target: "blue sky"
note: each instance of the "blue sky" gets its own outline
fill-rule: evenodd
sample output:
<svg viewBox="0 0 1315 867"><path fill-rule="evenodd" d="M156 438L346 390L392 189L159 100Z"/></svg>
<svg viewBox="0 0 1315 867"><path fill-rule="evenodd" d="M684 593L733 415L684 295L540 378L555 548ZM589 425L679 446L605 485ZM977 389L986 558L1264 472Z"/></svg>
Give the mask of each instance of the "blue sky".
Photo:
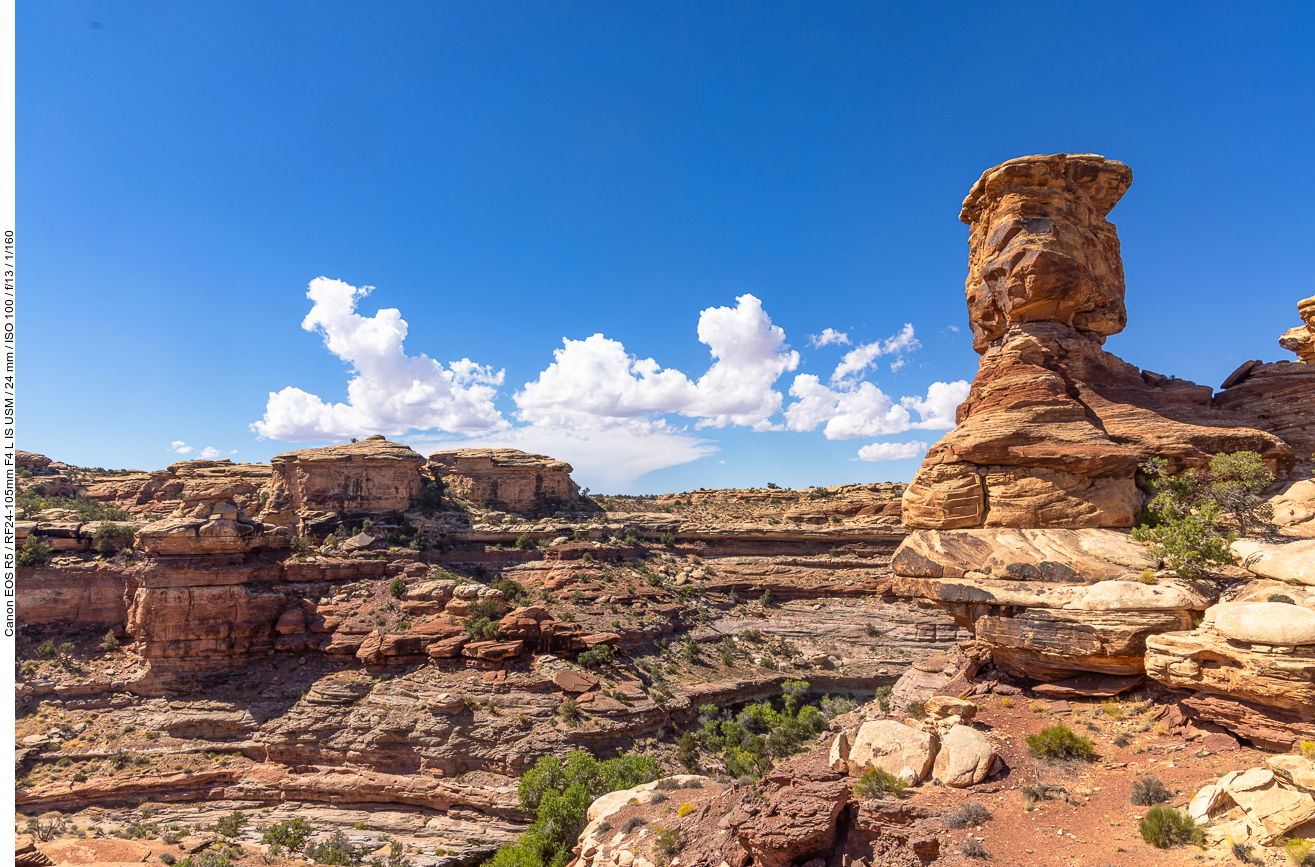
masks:
<svg viewBox="0 0 1315 867"><path fill-rule="evenodd" d="M1023 153L1098 152L1132 165L1136 181L1112 216L1123 242L1130 326L1106 347L1139 366L1216 386L1244 359L1287 357L1275 342L1312 288L1315 103L1315 5L1157 4L778 3L130 3L79 0L18 5L19 446L81 465L151 469L204 452L249 461L345 435L381 432L422 449L461 443L517 446L571 460L581 483L611 493L910 479L975 369L963 298L967 228L956 220L961 200L983 169ZM829 327L849 341L815 346Z"/></svg>

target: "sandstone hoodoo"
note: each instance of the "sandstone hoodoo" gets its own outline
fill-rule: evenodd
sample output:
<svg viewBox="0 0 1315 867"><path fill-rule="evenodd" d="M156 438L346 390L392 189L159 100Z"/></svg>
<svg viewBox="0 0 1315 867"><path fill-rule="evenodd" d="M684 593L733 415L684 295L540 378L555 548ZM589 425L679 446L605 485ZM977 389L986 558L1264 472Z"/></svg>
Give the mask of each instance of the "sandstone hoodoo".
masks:
<svg viewBox="0 0 1315 867"><path fill-rule="evenodd" d="M1238 419L1211 406L1211 389L1139 369L1102 350L1104 339L1126 325L1123 272L1116 229L1106 217L1132 183L1128 166L1096 155L1061 155L1020 157L986 171L965 200L960 219L971 226L967 299L975 349L982 354L979 372L957 415L958 427L932 447L903 499L904 522L911 528L942 529L981 527L1131 527L1142 504L1134 479L1138 466L1155 455L1169 459L1175 470L1201 465L1218 452L1257 451L1281 475L1293 468L1293 450L1274 434L1244 426Z"/></svg>
<svg viewBox="0 0 1315 867"><path fill-rule="evenodd" d="M570 479L571 465L542 455L532 454L512 449L461 449L434 453L429 457L428 468L449 489L468 499L506 512L527 513L578 506L580 488Z"/></svg>

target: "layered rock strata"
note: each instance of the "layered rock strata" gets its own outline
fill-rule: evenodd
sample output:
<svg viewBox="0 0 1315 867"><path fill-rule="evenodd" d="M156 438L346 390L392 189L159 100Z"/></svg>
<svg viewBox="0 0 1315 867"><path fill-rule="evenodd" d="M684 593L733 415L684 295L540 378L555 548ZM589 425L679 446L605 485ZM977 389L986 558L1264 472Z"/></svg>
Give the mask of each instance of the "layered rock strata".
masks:
<svg viewBox="0 0 1315 867"><path fill-rule="evenodd" d="M291 529L300 535L324 537L335 529L343 517L355 514L383 512L403 512L419 503L424 480L420 472L425 459L406 446L388 441L376 434L360 442L284 453L271 459L272 480L267 490L262 521Z"/></svg>
<svg viewBox="0 0 1315 867"><path fill-rule="evenodd" d="M579 489L570 477L572 468L570 464L542 455L532 454L512 449L460 449L433 453L429 458L428 469L436 478L441 478L446 488L466 499L508 512L527 513L578 505Z"/></svg>
<svg viewBox="0 0 1315 867"><path fill-rule="evenodd" d="M1148 636L1190 628L1195 615L1215 602L1220 588L1209 582L1186 582L1162 575L1145 584L1141 576L1159 565L1125 533L1112 530L983 530L913 531L892 558L892 590L899 595L934 601L971 631L997 667L1037 680L1055 680L1086 672L1119 675L1141 674Z"/></svg>
<svg viewBox="0 0 1315 867"><path fill-rule="evenodd" d="M984 356L968 397L957 411L958 426L931 449L903 499L904 523L911 528L942 529L981 527L1130 527L1143 501L1133 481L1138 466L1153 456L1167 458L1174 469L1204 465L1215 452L1254 450L1281 476L1293 467L1293 451L1275 434L1242 426L1236 418L1211 406L1211 389L1138 369L1101 349L1104 339L1126 325L1123 276L1116 228L1105 218L1131 184L1131 171L1124 164L1091 154L1020 157L986 171L965 200L960 219L971 226L967 298L975 349Z"/></svg>
<svg viewBox="0 0 1315 867"><path fill-rule="evenodd" d="M1269 749L1287 750L1300 740L1315 738L1315 610L1296 603L1291 595L1266 593L1264 599L1283 598L1287 601L1247 601L1222 603L1207 610L1199 628L1154 636L1147 639L1146 668L1148 676L1168 686L1192 692L1180 704L1196 718L1220 724L1239 735ZM1300 594L1307 605L1315 604L1304 594Z"/></svg>

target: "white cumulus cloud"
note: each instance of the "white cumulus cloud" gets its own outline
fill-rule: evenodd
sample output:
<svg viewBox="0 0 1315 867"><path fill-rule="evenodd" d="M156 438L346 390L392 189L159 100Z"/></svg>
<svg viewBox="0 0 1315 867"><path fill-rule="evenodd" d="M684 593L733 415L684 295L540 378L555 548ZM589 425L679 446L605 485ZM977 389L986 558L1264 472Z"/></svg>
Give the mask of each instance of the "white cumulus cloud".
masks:
<svg viewBox="0 0 1315 867"><path fill-rule="evenodd" d="M771 387L782 374L799 366L799 354L786 344L784 330L774 325L757 298L748 294L738 297L736 307L714 307L701 311L697 332L699 340L708 347L714 363L696 382L676 369L664 369L653 358L637 359L627 353L623 344L598 333L583 340L563 339L563 348L554 351L554 362L514 396L520 420L552 428L599 430L622 426L637 434L667 430L664 414L677 414L696 419L696 427L723 427L731 423L763 430L778 428L769 418L781 410L783 395Z"/></svg>
<svg viewBox="0 0 1315 867"><path fill-rule="evenodd" d="M901 405L918 413L921 420L911 426L915 429L934 430L949 430L955 427L955 417L957 408L967 397L971 386L965 379L952 382L935 382L929 385L927 398L911 397L901 398Z"/></svg>
<svg viewBox="0 0 1315 867"><path fill-rule="evenodd" d="M824 423L823 433L827 439L838 440L896 434L912 429L951 429L954 425L954 410L967 394L968 382L932 383L926 397L905 397L895 402L875 385L867 381L835 388L823 384L816 375L799 374L791 386L789 394L797 400L785 408L786 428L805 433ZM918 413L920 421L913 422L912 412Z"/></svg>
<svg viewBox="0 0 1315 867"><path fill-rule="evenodd" d="M828 327L823 330L819 335L808 335L809 343L814 347L820 347L834 344L839 345L849 345L851 342L847 334Z"/></svg>
<svg viewBox="0 0 1315 867"><path fill-rule="evenodd" d="M878 357L895 354L897 358L891 366L892 371L898 370L904 363L903 354L920 348L921 344L915 337L913 325L907 322L898 333L884 340L860 345L845 354L831 376L832 384L841 383L856 377L872 366Z"/></svg>
<svg viewBox="0 0 1315 867"><path fill-rule="evenodd" d="M923 453L928 448L927 443L919 441L902 443L874 443L861 447L858 452L858 460L873 462L914 458Z"/></svg>
<svg viewBox="0 0 1315 867"><path fill-rule="evenodd" d="M409 327L397 309L380 309L370 318L356 313L357 304L373 287L353 287L341 281L320 277L310 282L307 296L314 303L301 328L321 334L328 350L352 366L347 403L329 403L292 385L270 393L263 419L249 426L258 436L291 441L339 440L373 434L398 435L413 429L437 429L454 433L477 434L508 429L509 425L492 403L504 374L466 359L445 366L426 355L406 356L403 345Z"/></svg>
<svg viewBox="0 0 1315 867"><path fill-rule="evenodd" d="M187 454L194 451L194 447L189 446L183 441L173 441L170 446L169 450L181 454Z"/></svg>

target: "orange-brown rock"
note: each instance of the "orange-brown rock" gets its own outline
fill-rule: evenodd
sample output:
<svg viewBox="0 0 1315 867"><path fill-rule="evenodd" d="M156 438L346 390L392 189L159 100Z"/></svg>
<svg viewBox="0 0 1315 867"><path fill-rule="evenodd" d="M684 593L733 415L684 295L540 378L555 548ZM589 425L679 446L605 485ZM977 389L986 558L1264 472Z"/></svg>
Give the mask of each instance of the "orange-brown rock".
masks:
<svg viewBox="0 0 1315 867"><path fill-rule="evenodd" d="M403 511L418 504L424 480L420 473L424 458L407 447L376 435L359 442L283 453L270 459L273 475L261 520L305 534L309 524L322 512L333 515L348 512Z"/></svg>
<svg viewBox="0 0 1315 867"><path fill-rule="evenodd" d="M267 464L236 464L226 459L180 461L170 465L166 470L108 476L97 479L86 488L86 496L114 505L137 514L167 510L177 501L202 489L222 485L230 489L235 503L240 510L252 515L259 509L259 492L270 482L271 470Z"/></svg>
<svg viewBox="0 0 1315 867"><path fill-rule="evenodd" d="M965 202L961 218L972 226L967 296L975 348L984 356L968 397L958 410L956 428L933 447L903 498L903 523L912 528L1027 527L1129 527L1142 504L1133 479L1138 466L1153 456L1168 458L1174 469L1203 465L1218 451L1256 450L1279 475L1292 469L1293 451L1274 434L1242 426L1236 417L1211 407L1211 389L1138 369L1100 348L1106 336L1121 331L1126 322L1123 276L1115 228L1105 217L1131 183L1128 167L1094 155L1016 158L985 173Z"/></svg>
<svg viewBox="0 0 1315 867"><path fill-rule="evenodd" d="M437 477L442 479L447 489L468 500L508 512L526 513L576 504L580 490L570 477L572 470L570 464L544 456L511 449L460 449L433 453L429 459L428 469Z"/></svg>
<svg viewBox="0 0 1315 867"><path fill-rule="evenodd" d="M959 219L971 227L969 271L966 287L974 347L979 353L1005 335L1010 326L1026 322L1059 322L1098 339L1122 331L1126 324L1123 271L1117 232L1105 218L1132 183L1132 172L1125 164L1089 154L1059 155L1016 158L986 171L965 198Z"/></svg>
<svg viewBox="0 0 1315 867"><path fill-rule="evenodd" d="M1300 360L1309 365L1315 365L1315 296L1298 301L1298 311L1303 321L1302 325L1294 327L1280 337L1279 342L1282 347L1296 353Z"/></svg>
<svg viewBox="0 0 1315 867"><path fill-rule="evenodd" d="M1227 378L1213 401L1213 405L1244 424L1276 434L1291 446L1299 457L1308 458L1315 454L1315 397L1315 296L1299 302L1298 309L1305 323L1280 336L1279 344L1299 355L1300 362L1281 361L1269 364L1258 361L1247 361Z"/></svg>

